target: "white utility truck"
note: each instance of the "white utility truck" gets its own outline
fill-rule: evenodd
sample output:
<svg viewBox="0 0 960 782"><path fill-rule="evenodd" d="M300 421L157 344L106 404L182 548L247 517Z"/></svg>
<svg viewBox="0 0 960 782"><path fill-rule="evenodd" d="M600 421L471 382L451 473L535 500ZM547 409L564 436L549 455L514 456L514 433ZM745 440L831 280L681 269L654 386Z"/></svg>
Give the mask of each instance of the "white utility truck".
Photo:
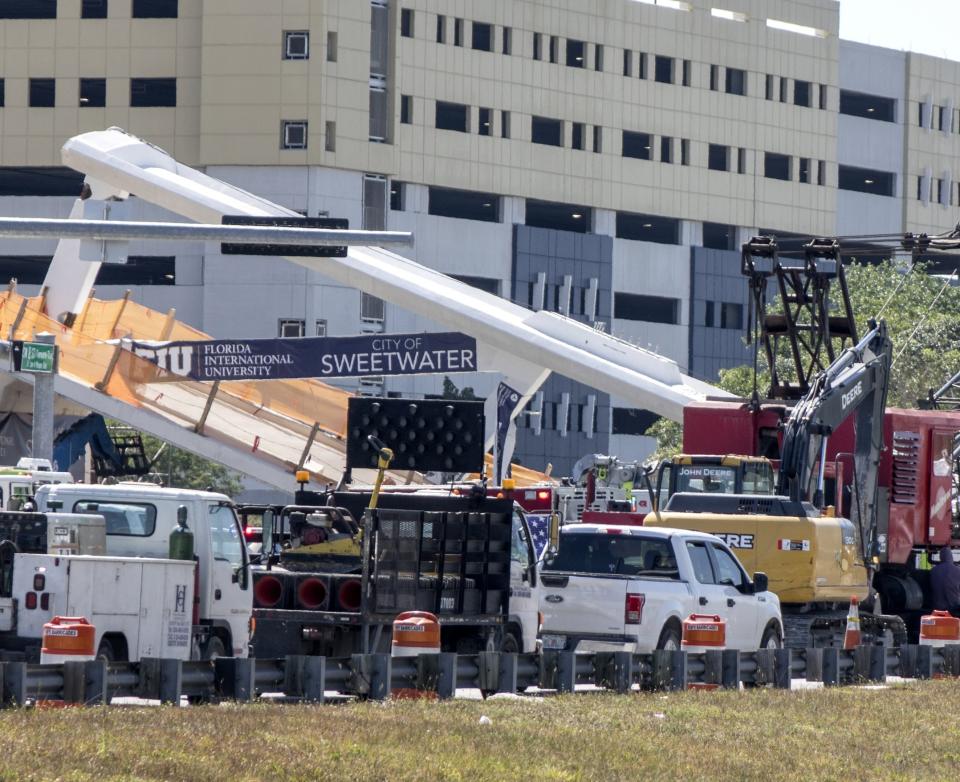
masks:
<svg viewBox="0 0 960 782"><path fill-rule="evenodd" d="M752 581L724 542L714 535L683 530L581 523L562 527L557 552L547 552L541 571L543 626L541 638L544 649L587 651L609 650L639 652L681 648L682 621L693 613L719 616L726 621L726 647L741 650L781 647L784 632L778 597L767 589L767 576L756 572Z"/></svg>
<svg viewBox="0 0 960 782"><path fill-rule="evenodd" d="M63 471L54 471L49 459L21 458L14 467L0 465L0 508L8 510L21 510L34 496L41 485L64 483L72 483L74 479L71 473Z"/></svg>
<svg viewBox="0 0 960 782"><path fill-rule="evenodd" d="M35 497L40 511L67 518L64 514L99 515L105 520L105 560L110 560L111 576L100 575L91 584L94 593L88 618L98 629L98 647L102 656L130 660L147 653L138 639L156 633L160 616L147 620L152 611L167 611L168 594L160 594L161 584L184 583L179 573L161 578L150 569L150 560L169 562L170 535L178 524L178 514L186 513L186 523L194 535L194 563L186 562L189 569L186 594L189 623L189 644L182 658L205 659L221 656L247 657L252 608L248 555L232 502L223 494L194 490L167 488L141 483L123 483L111 485L67 484L40 486ZM123 613L135 612L141 617L135 637L122 628L102 633L98 615L115 612L112 603L123 604ZM51 598L48 610L36 609L35 618L41 625L56 613L71 613L84 602L68 602L66 612Z"/></svg>

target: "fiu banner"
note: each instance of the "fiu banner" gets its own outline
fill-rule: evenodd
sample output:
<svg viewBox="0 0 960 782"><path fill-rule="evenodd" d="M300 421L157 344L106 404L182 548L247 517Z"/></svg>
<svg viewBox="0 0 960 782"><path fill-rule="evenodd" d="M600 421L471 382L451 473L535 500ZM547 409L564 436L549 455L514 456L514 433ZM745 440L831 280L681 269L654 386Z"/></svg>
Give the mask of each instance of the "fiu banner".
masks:
<svg viewBox="0 0 960 782"><path fill-rule="evenodd" d="M350 337L313 337L277 339L150 342L125 341L134 354L155 364L172 375L199 381L232 380L261 380L315 378L319 379L393 375L442 374L478 371L475 339L459 333L421 333L417 334L381 334Z"/></svg>

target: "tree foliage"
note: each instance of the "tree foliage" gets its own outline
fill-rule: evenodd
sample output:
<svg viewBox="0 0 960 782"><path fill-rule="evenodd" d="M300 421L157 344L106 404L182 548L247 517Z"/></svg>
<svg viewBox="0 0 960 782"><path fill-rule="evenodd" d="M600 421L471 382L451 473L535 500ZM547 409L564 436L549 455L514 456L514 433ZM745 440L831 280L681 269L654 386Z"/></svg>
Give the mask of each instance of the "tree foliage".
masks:
<svg viewBox="0 0 960 782"><path fill-rule="evenodd" d="M869 320L879 316L885 320L893 348L894 359L888 393L888 406L912 407L960 370L960 289L952 287L939 277L931 276L919 265L909 272L888 261L878 265L852 264L845 269L852 308L860 337L867 332ZM677 454L682 448L682 424L662 419L651 426L645 434L657 437L656 459ZM720 371L718 386L743 398L750 398L754 389L753 367L746 365ZM783 380L796 380L792 362L787 355L785 342L781 341L777 364L778 373ZM761 349L758 361L757 387L761 397L769 387L771 378ZM770 305L771 312L779 311L779 301Z"/></svg>
<svg viewBox="0 0 960 782"><path fill-rule="evenodd" d="M242 490L242 480L239 474L212 461L167 444L165 448L160 452L164 442L150 435L142 434L144 449L149 459L159 452L159 456L153 465L154 472L162 479L165 486L204 490L208 489L234 497Z"/></svg>

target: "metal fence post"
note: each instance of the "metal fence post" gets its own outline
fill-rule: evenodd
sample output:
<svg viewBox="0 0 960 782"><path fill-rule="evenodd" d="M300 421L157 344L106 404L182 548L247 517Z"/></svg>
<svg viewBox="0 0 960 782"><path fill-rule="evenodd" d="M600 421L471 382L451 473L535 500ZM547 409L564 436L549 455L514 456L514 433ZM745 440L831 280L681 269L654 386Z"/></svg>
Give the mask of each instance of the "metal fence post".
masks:
<svg viewBox="0 0 960 782"><path fill-rule="evenodd" d="M808 682L823 682L823 648L808 648L804 650L805 668L805 680Z"/></svg>
<svg viewBox="0 0 960 782"><path fill-rule="evenodd" d="M871 659L869 646L860 645L853 649L854 673L854 680L861 682L870 681L870 665Z"/></svg>
<svg viewBox="0 0 960 782"><path fill-rule="evenodd" d="M926 645L918 645L916 648L916 662L914 674L917 679L929 679L933 677L933 648Z"/></svg>
<svg viewBox="0 0 960 782"><path fill-rule="evenodd" d="M944 675L953 677L960 676L960 646L953 644L949 644L940 649L944 664L943 671Z"/></svg>
<svg viewBox="0 0 960 782"><path fill-rule="evenodd" d="M240 701L249 701L253 699L255 692L255 660L251 658L218 658L214 660L215 678L215 688L218 695Z"/></svg>
<svg viewBox="0 0 960 782"><path fill-rule="evenodd" d="M839 649L830 647L821 649L822 675L822 681L825 686L837 686L840 682Z"/></svg>
<svg viewBox="0 0 960 782"><path fill-rule="evenodd" d="M182 692L182 661L177 659L160 659L159 664L159 698L162 703L168 703L179 705Z"/></svg>
<svg viewBox="0 0 960 782"><path fill-rule="evenodd" d="M559 652L557 664L557 677L556 688L558 692L565 693L573 692L575 690L576 678L576 652L568 651Z"/></svg>
<svg viewBox="0 0 960 782"><path fill-rule="evenodd" d="M687 653L682 650L654 650L652 660L652 689L679 690L686 689L687 683Z"/></svg>
<svg viewBox="0 0 960 782"><path fill-rule="evenodd" d="M792 651L790 648L772 649L774 661L774 679L773 683L775 688L786 689L791 689L792 679Z"/></svg>
<svg viewBox="0 0 960 782"><path fill-rule="evenodd" d="M458 669L457 662L458 658L455 653L440 653L436 655L438 671L437 669L436 691L439 699L449 699L455 697L457 687Z"/></svg>
<svg viewBox="0 0 960 782"><path fill-rule="evenodd" d="M875 682L885 682L886 678L886 651L884 647L880 645L874 645L869 647L870 651L869 680Z"/></svg>
<svg viewBox="0 0 960 782"><path fill-rule="evenodd" d="M755 685L761 686L775 683L776 672L775 663L774 650L768 649L759 649L753 653L756 662Z"/></svg>
<svg viewBox="0 0 960 782"><path fill-rule="evenodd" d="M741 679L740 664L740 655L739 650L733 649L724 649L722 652L722 662L721 683L724 689L739 689Z"/></svg>
<svg viewBox="0 0 960 782"><path fill-rule="evenodd" d="M104 660L98 659L84 662L84 702L89 705L107 705L110 701L108 674L108 663Z"/></svg>
<svg viewBox="0 0 960 782"><path fill-rule="evenodd" d="M514 653L501 653L499 656L499 666L497 691L501 693L517 693L518 689L518 655Z"/></svg>
<svg viewBox="0 0 960 782"><path fill-rule="evenodd" d="M477 665L478 669L477 686L483 691L488 692L499 691L500 661L501 652L480 652L477 656Z"/></svg>
<svg viewBox="0 0 960 782"><path fill-rule="evenodd" d="M625 693L631 690L633 678L633 653L620 651L618 652L597 652L594 656L595 675L594 679L596 686L611 689L618 693Z"/></svg>
<svg viewBox="0 0 960 782"><path fill-rule="evenodd" d="M16 706L22 706L26 703L28 695L27 680L27 664L23 662L7 662L2 664L3 692L4 703Z"/></svg>
<svg viewBox="0 0 960 782"><path fill-rule="evenodd" d="M63 703L78 704L82 705L85 701L85 661L72 661L63 661L62 666L63 676L62 697Z"/></svg>

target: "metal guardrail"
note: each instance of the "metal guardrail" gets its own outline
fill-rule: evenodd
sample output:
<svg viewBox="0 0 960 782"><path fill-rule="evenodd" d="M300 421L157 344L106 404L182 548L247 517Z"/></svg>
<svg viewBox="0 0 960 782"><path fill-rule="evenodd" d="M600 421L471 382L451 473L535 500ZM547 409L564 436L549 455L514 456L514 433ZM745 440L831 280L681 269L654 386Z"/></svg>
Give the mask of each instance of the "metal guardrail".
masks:
<svg viewBox="0 0 960 782"><path fill-rule="evenodd" d="M474 655L443 653L400 658L378 653L341 658L290 656L280 659L225 658L208 661L187 661L147 658L135 663L108 663L101 660L42 665L19 662L0 662L0 707L15 707L42 700L56 700L76 704L108 704L113 698L134 697L178 704L183 695L197 701L229 700L250 701L264 693L278 693L295 700L321 703L329 693L373 700L386 700L393 688L416 689L446 700L462 688L479 689L488 693L521 693L531 687L573 693L578 685L588 685L623 694L637 686L642 690L682 690L696 684L727 688L766 686L789 689L794 678L831 686L883 682L887 676L927 679L937 676L960 677L960 644L938 648L912 645L900 647L862 646L852 650L834 649L713 650L702 653L660 650L644 654L624 652L514 654L487 652Z"/></svg>

